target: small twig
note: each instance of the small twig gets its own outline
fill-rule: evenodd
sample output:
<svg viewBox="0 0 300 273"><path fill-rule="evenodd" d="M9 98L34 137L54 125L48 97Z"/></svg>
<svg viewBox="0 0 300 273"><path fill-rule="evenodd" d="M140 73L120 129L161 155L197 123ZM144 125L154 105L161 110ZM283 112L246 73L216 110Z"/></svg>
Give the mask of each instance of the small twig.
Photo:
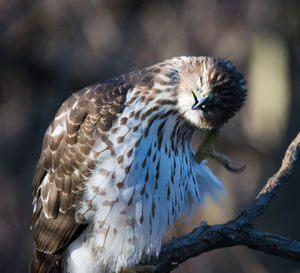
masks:
<svg viewBox="0 0 300 273"><path fill-rule="evenodd" d="M269 178L266 184L258 194L254 202L235 219L224 224L211 226L207 225L203 225L186 235L174 239L170 242L164 245L158 258L153 257L149 262L157 268L157 272L169 272L188 259L199 255L203 253L214 249L239 245L243 245L255 250L258 250L269 254L283 257L298 261L300 261L300 242L291 239L252 228L253 221L258 217L269 204L272 199L283 186L294 171L296 166L300 161L300 132L289 146L283 159L281 167L276 174Z"/></svg>

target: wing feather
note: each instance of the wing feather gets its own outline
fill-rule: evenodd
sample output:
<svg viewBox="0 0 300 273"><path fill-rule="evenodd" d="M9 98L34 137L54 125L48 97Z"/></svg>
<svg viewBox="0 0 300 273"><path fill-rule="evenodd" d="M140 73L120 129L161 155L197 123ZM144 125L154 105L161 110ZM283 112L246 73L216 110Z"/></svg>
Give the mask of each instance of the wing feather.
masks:
<svg viewBox="0 0 300 273"><path fill-rule="evenodd" d="M32 227L34 235L34 256L31 266L31 273L46 273L51 272L55 264L59 264L64 249L84 230L85 226L75 222L74 213L82 195L82 191L95 164L92 154L95 141L100 138L108 144L112 146L105 134L111 127L118 114L122 112L125 105L127 90L133 89L136 85L151 88L153 84L153 79L160 70L151 68L130 73L107 81L103 83L98 83L75 93L63 103L45 134L40 158L37 164L35 176L33 182L33 195L34 211L32 221Z"/></svg>
<svg viewBox="0 0 300 273"><path fill-rule="evenodd" d="M32 223L34 238L35 252L31 267L31 272L50 272L55 263L60 259L62 252L75 237L79 235L78 231L83 229L84 225L80 225L75 222L74 211L80 199L82 189L94 167L94 159L90 156L95 140L108 130L112 125L117 113L122 111L128 88L123 88L120 93L114 91L115 86L120 87L124 82L118 80L103 84L98 84L82 90L74 94L63 104L46 132L43 143L41 156L38 162L33 183L33 196L35 209L33 214Z"/></svg>

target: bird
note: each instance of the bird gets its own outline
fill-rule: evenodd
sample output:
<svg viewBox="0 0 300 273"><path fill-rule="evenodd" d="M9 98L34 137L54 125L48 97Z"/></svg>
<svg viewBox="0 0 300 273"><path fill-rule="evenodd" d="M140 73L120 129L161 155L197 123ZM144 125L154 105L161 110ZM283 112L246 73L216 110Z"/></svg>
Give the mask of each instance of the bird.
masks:
<svg viewBox="0 0 300 273"><path fill-rule="evenodd" d="M207 166L205 160L197 163L191 143L191 138L195 130L208 131L217 130L238 112L244 103L247 93L246 82L242 73L238 71L231 62L223 58L198 56L192 57L181 56L173 58L123 75L93 84L74 93L62 104L45 134L33 181L33 209L32 224L34 247L30 273L67 272L71 273L86 272L119 273L155 255L159 255L164 231L184 212L191 213L193 204L204 204L204 196L208 195L215 198L225 190L223 185Z"/></svg>

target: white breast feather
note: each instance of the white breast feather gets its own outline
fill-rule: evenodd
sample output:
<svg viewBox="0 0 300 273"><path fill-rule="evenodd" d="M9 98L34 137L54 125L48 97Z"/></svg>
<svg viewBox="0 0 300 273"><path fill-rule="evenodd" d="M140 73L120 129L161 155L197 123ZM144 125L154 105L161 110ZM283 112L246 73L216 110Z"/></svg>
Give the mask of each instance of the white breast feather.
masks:
<svg viewBox="0 0 300 273"><path fill-rule="evenodd" d="M158 255L161 247L162 236L168 224L172 225L174 219L180 216L183 210L189 209L188 200L191 195L196 202L201 203L206 192L215 197L218 191L223 191L223 185L202 162L199 166L192 158L192 149L189 143L177 143L178 155L171 154L171 159L165 151L166 145L167 151L171 150L170 136L176 123L176 116L169 118L164 127L161 149L156 151L158 143L153 140L157 138L158 126L164 121L157 119L152 125L147 137L143 137L147 118L135 133L131 130L141 122L133 117L129 117L131 111L138 111L137 107L141 107L142 113L154 106L153 101L146 106L133 103L125 109L112 128L119 128L118 134L108 134L108 138L114 144L115 156L106 148L106 144L99 140L96 150L100 152L98 165L89 180L85 194L85 200L91 200L92 208L85 203L77 212L83 214L89 223L89 227L77 240L70 245L66 252L68 272L117 272L121 269L138 263L142 256L154 254ZM158 189L155 189L155 171L158 160L160 163L159 168ZM141 143L132 155L128 157L127 154L142 136ZM117 138L120 134L125 136L123 143L118 143ZM121 125L120 121L123 116L128 118L126 125ZM136 90L128 91L127 102ZM118 166L116 163L119 156L123 156L123 160ZM123 170L131 165L130 170L127 174ZM119 190L117 183L125 182ZM174 180L172 184L170 180L172 171ZM151 146L151 155L147 156L148 151ZM148 182L144 182L148 171ZM193 183L192 176L194 176L197 183ZM188 164L185 163L185 156L188 160ZM142 165L146 157L146 165ZM176 213L172 214L173 206ZM157 154L153 161L155 150ZM168 186L170 190L168 201Z"/></svg>

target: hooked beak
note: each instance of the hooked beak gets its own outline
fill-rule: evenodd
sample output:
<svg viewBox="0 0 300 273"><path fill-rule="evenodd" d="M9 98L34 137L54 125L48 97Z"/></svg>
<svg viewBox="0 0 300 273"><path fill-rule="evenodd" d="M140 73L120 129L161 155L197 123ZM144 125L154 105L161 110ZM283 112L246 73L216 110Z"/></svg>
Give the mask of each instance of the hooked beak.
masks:
<svg viewBox="0 0 300 273"><path fill-rule="evenodd" d="M196 95L195 92L192 92L194 97L195 101L194 105L192 106L192 110L204 110L205 112L205 106L210 100L211 99L207 96L205 97L199 96L201 95Z"/></svg>

